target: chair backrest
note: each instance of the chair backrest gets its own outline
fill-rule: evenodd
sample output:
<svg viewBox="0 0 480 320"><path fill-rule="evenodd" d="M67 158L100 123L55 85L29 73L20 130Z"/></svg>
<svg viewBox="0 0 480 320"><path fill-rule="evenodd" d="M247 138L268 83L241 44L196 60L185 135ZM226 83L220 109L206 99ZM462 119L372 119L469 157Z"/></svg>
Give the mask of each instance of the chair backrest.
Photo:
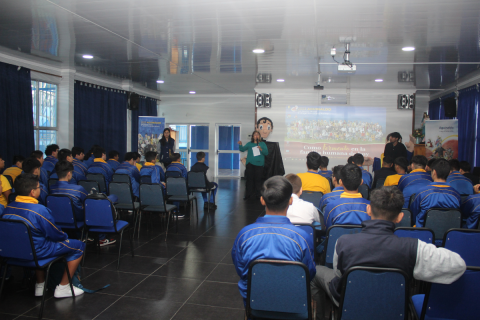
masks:
<svg viewBox="0 0 480 320"><path fill-rule="evenodd" d="M80 185L89 193L93 190L91 189L95 189L98 194L100 191L100 189L97 181L91 180L81 180L76 183L79 185Z"/></svg>
<svg viewBox="0 0 480 320"><path fill-rule="evenodd" d="M53 194L46 197L46 207L50 209L53 217L56 223L63 224L75 224L76 222L73 200L68 195L62 194Z"/></svg>
<svg viewBox="0 0 480 320"><path fill-rule="evenodd" d="M432 208L427 211L425 217L425 227L433 230L435 234L435 240L443 240L444 235L449 229L456 228L460 228L462 220L461 213L458 209L452 209Z"/></svg>
<svg viewBox="0 0 480 320"><path fill-rule="evenodd" d="M300 198L303 200L311 203L315 205L313 206L318 206L323 196L323 193L321 192L307 191L304 190L301 195Z"/></svg>
<svg viewBox="0 0 480 320"><path fill-rule="evenodd" d="M465 261L467 266L480 267L480 230L468 229L450 229L445 235L443 245L446 249L450 250L459 254Z"/></svg>
<svg viewBox="0 0 480 320"><path fill-rule="evenodd" d="M141 176L140 181L142 183L148 183L148 184L152 183L151 178L151 176L149 175L144 175L146 176Z"/></svg>
<svg viewBox="0 0 480 320"><path fill-rule="evenodd" d="M0 219L0 257L17 259L30 260L28 261L36 260L36 255L31 234L30 229L26 222L19 220Z"/></svg>
<svg viewBox="0 0 480 320"><path fill-rule="evenodd" d="M94 196L89 196L85 199L84 203L85 217L85 224L90 227L107 227L116 226L116 217L114 205L111 202L106 196L96 195Z"/></svg>
<svg viewBox="0 0 480 320"><path fill-rule="evenodd" d="M332 268L333 266L333 261L335 246L338 239L342 236L346 234L352 234L359 233L362 229L361 225L333 225L327 230L326 247L325 266Z"/></svg>
<svg viewBox="0 0 480 320"><path fill-rule="evenodd" d="M311 306L310 281L308 268L302 263L293 261L271 260L257 260L250 263L247 290L247 316L251 317L257 314L267 315L270 311L278 316L271 319L287 319L291 318L300 319L312 319L310 304ZM284 313L286 317L279 317L277 313Z"/></svg>
<svg viewBox="0 0 480 320"><path fill-rule="evenodd" d="M51 186L55 184L59 181L59 179L51 178L49 179L48 180L48 190L50 193Z"/></svg>
<svg viewBox="0 0 480 320"><path fill-rule="evenodd" d="M360 184L358 191L362 196L363 198L368 200L369 199L370 189L367 184L362 184L361 186Z"/></svg>
<svg viewBox="0 0 480 320"><path fill-rule="evenodd" d="M295 223L294 225L297 227L301 228L303 230L308 234L310 235L312 239L312 243L315 244L315 230L313 225L312 224L304 223Z"/></svg>
<svg viewBox="0 0 480 320"><path fill-rule="evenodd" d="M87 173L87 177L86 175L87 180L92 180L97 182L100 190L98 191L104 193L108 192L107 191L106 188L106 184L104 175L99 173Z"/></svg>
<svg viewBox="0 0 480 320"><path fill-rule="evenodd" d="M12 177L9 175L4 175L4 176L8 181L9 182L12 189L14 188L14 183Z"/></svg>
<svg viewBox="0 0 480 320"><path fill-rule="evenodd" d="M175 178L171 177L167 177L166 181L166 191L168 196L187 196L188 194L187 188L187 184L185 179L181 177Z"/></svg>
<svg viewBox="0 0 480 320"><path fill-rule="evenodd" d="M385 182L385 178L381 179L378 179L375 186L373 187L376 188L381 188L383 187Z"/></svg>
<svg viewBox="0 0 480 320"><path fill-rule="evenodd" d="M478 319L480 312L480 304L478 301L478 289L480 286L480 268L476 267L467 267L465 273L456 281L448 285L442 284L431 284L430 289L427 293L424 300L423 311L420 319Z"/></svg>
<svg viewBox="0 0 480 320"><path fill-rule="evenodd" d="M179 178L183 176L182 175L180 171L175 171L171 170L173 171L166 171L165 173L165 177L167 178L171 177L175 178Z"/></svg>
<svg viewBox="0 0 480 320"><path fill-rule="evenodd" d="M189 189L193 188L202 189L206 189L207 187L205 173L203 172L188 172L187 177L188 175L187 184L188 182L188 187Z"/></svg>
<svg viewBox="0 0 480 320"><path fill-rule="evenodd" d="M132 207L132 211L134 208L134 204L132 192L130 184L125 182L111 182L109 185L109 194L113 194L117 196L118 198L118 204L127 205L131 205Z"/></svg>
<svg viewBox="0 0 480 320"><path fill-rule="evenodd" d="M463 204L464 202L470 195L468 195L462 194L461 196L461 200L460 204Z"/></svg>
<svg viewBox="0 0 480 320"><path fill-rule="evenodd" d="M413 203L416 196L416 193L415 193L411 195L409 201L409 210L411 207L412 203Z"/></svg>
<svg viewBox="0 0 480 320"><path fill-rule="evenodd" d="M114 182L118 182L131 184L130 177L128 174L123 174L115 173L114 175L113 173L112 180Z"/></svg>
<svg viewBox="0 0 480 320"><path fill-rule="evenodd" d="M411 220L412 214L410 210L405 208L402 208L402 213L403 211L404 215L402 219L399 223L396 224L396 227L411 227L412 225Z"/></svg>
<svg viewBox="0 0 480 320"><path fill-rule="evenodd" d="M343 277L342 282L342 291L338 319L360 320L375 319L380 320L407 319L409 300L409 283L407 274L403 271L399 269L367 267L353 267L348 270Z"/></svg>
<svg viewBox="0 0 480 320"><path fill-rule="evenodd" d="M395 229L394 234L398 236L399 237L405 237L416 238L430 244L434 244L434 234L433 230L426 228L401 227Z"/></svg>
<svg viewBox="0 0 480 320"><path fill-rule="evenodd" d="M150 184L142 183L140 186L140 204L142 207L149 206L161 206L165 209L165 204L163 196L163 192L162 188L160 184Z"/></svg>

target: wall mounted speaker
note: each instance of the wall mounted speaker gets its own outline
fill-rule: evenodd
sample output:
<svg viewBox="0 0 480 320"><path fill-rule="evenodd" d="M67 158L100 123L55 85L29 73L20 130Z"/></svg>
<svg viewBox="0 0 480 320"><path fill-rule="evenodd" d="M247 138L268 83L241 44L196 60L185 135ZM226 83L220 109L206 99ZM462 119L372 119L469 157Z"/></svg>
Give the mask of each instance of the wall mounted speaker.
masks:
<svg viewBox="0 0 480 320"><path fill-rule="evenodd" d="M399 94L397 100L397 109L403 109L410 110L414 109L415 105L415 95L401 94Z"/></svg>

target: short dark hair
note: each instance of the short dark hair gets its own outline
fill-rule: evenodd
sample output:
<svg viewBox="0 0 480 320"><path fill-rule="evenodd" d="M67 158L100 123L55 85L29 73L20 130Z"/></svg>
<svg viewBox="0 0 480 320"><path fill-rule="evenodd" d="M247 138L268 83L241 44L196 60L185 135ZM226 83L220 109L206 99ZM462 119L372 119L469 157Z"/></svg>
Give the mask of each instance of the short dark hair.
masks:
<svg viewBox="0 0 480 320"><path fill-rule="evenodd" d="M360 153L356 153L353 157L353 163L357 165L357 166L359 165L363 165L364 161L364 156Z"/></svg>
<svg viewBox="0 0 480 320"><path fill-rule="evenodd" d="M321 156L320 163L320 167L324 168L328 167L329 162L329 158L325 156Z"/></svg>
<svg viewBox="0 0 480 320"><path fill-rule="evenodd" d="M461 161L460 164L460 169L466 172L470 172L471 170L471 166L469 162L465 161Z"/></svg>
<svg viewBox="0 0 480 320"><path fill-rule="evenodd" d="M273 122L270 118L266 117L263 117L257 120L257 126L263 121L264 124L267 120L268 121L271 123L272 127L273 130L274 124L273 126Z"/></svg>
<svg viewBox="0 0 480 320"><path fill-rule="evenodd" d="M411 162L417 166L419 166L423 168L423 170L426 166L428 161L426 157L422 155L417 155L413 157L412 158Z"/></svg>
<svg viewBox="0 0 480 320"><path fill-rule="evenodd" d="M174 162L179 161L177 160L181 159L181 155L178 153L173 153L171 157L170 155L170 159Z"/></svg>
<svg viewBox="0 0 480 320"><path fill-rule="evenodd" d="M46 149L45 150L45 154L48 156L52 155L52 153L58 150L59 150L59 146L56 144L50 144L52 145L47 145Z"/></svg>
<svg viewBox="0 0 480 320"><path fill-rule="evenodd" d="M97 147L93 149L93 152L92 152L95 158L102 158L103 154L105 154L105 149L101 147Z"/></svg>
<svg viewBox="0 0 480 320"><path fill-rule="evenodd" d="M197 161L199 161L205 158L206 156L205 152L200 151L200 152L197 153L196 156Z"/></svg>
<svg viewBox="0 0 480 320"><path fill-rule="evenodd" d="M338 165L336 166L335 166L332 170L333 175L332 175L336 180L338 184L341 178L341 171L344 166L345 165Z"/></svg>
<svg viewBox="0 0 480 320"><path fill-rule="evenodd" d="M300 190L302 187L302 182L299 176L295 174L288 174L284 177L291 183L292 187L292 193L297 194Z"/></svg>
<svg viewBox="0 0 480 320"><path fill-rule="evenodd" d="M293 188L291 184L285 177L281 176L273 176L265 181L262 188L262 196L265 202L267 208L273 212L280 212L288 208L290 199L293 192Z"/></svg>
<svg viewBox="0 0 480 320"><path fill-rule="evenodd" d="M393 164L394 162L394 161L393 157L389 156L384 156L383 161L384 165L385 163L388 164Z"/></svg>
<svg viewBox="0 0 480 320"><path fill-rule="evenodd" d="M431 170L433 163L438 159L434 158L431 158L433 159L428 160L427 165L425 166L428 166Z"/></svg>
<svg viewBox="0 0 480 320"><path fill-rule="evenodd" d="M71 150L67 149L60 149L58 153L58 161L63 161L67 159L67 157L72 156L72 154Z"/></svg>
<svg viewBox="0 0 480 320"><path fill-rule="evenodd" d="M353 164L354 163L353 158L353 156L351 156L347 159L347 163L349 164Z"/></svg>
<svg viewBox="0 0 480 320"><path fill-rule="evenodd" d="M108 155L109 159L113 158L117 156L119 156L119 152L115 150L111 150Z"/></svg>
<svg viewBox="0 0 480 320"><path fill-rule="evenodd" d="M30 157L37 159L42 158L43 158L44 153L43 152L39 150L36 150L31 152Z"/></svg>
<svg viewBox="0 0 480 320"><path fill-rule="evenodd" d="M39 177L30 173L23 173L16 178L14 184L15 192L17 195L24 196L29 196L30 192L34 189L36 189L39 184Z"/></svg>
<svg viewBox="0 0 480 320"><path fill-rule="evenodd" d="M354 164L346 164L341 170L341 178L343 185L347 191L354 191L358 189L362 182L362 172L360 168L356 165Z"/></svg>
<svg viewBox="0 0 480 320"><path fill-rule="evenodd" d="M85 152L83 148L79 147L72 147L72 156L75 157L80 154L83 153L85 154Z"/></svg>
<svg viewBox="0 0 480 320"><path fill-rule="evenodd" d="M452 159L448 161L450 165L451 169L451 170L455 171L459 171L460 169L460 161L457 159Z"/></svg>
<svg viewBox="0 0 480 320"><path fill-rule="evenodd" d="M134 151L133 153L135 157L134 159L136 160L142 156L137 152Z"/></svg>
<svg viewBox="0 0 480 320"><path fill-rule="evenodd" d="M318 153L314 151L313 151L309 153L308 154L306 158L307 158L307 168L313 170L318 170L320 163L321 155Z"/></svg>
<svg viewBox="0 0 480 320"><path fill-rule="evenodd" d="M382 218L389 221L394 221L398 216L402 210L404 202L404 197L402 192L395 186L384 186L384 187L375 189L371 192L370 197L370 202L372 214L375 218Z"/></svg>
<svg viewBox="0 0 480 320"><path fill-rule="evenodd" d="M74 167L73 164L65 160L61 160L63 161L58 161L56 165L55 166L55 170L57 174L59 179L62 179L66 177L68 173L68 172L72 172L74 171Z"/></svg>
<svg viewBox="0 0 480 320"><path fill-rule="evenodd" d="M402 135L401 137L400 133L396 132L393 132L389 134L389 137L398 138L400 140L402 140Z"/></svg>
<svg viewBox="0 0 480 320"><path fill-rule="evenodd" d="M23 162L25 159L25 157L21 155L14 155L13 160L13 164L15 164L18 162L24 163Z"/></svg>
<svg viewBox="0 0 480 320"><path fill-rule="evenodd" d="M133 159L133 160L135 159L135 155L134 152L127 152L124 157L125 162L126 161L129 161Z"/></svg>
<svg viewBox="0 0 480 320"><path fill-rule="evenodd" d="M404 157L396 157L394 161L395 165L397 165L399 166L406 171L408 167L408 160Z"/></svg>
<svg viewBox="0 0 480 320"><path fill-rule="evenodd" d="M155 162L155 161L157 157L157 152L153 151L149 151L145 154L145 158L146 162Z"/></svg>
<svg viewBox="0 0 480 320"><path fill-rule="evenodd" d="M22 166L23 172L28 173L32 173L33 175L33 171L38 168L41 168L42 165L38 159L32 157L30 158L29 158L24 161Z"/></svg>
<svg viewBox="0 0 480 320"><path fill-rule="evenodd" d="M448 179L447 178L450 173L451 167L448 161L444 159L436 159L432 165L431 169L436 172L437 178L444 180Z"/></svg>

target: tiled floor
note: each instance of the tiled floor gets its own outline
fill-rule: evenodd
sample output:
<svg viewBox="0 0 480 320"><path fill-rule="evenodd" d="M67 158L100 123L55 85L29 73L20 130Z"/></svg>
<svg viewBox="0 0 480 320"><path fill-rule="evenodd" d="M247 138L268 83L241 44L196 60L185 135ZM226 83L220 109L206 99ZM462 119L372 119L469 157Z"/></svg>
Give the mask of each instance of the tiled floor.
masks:
<svg viewBox="0 0 480 320"><path fill-rule="evenodd" d="M116 261L118 250L118 244L102 248L99 253L96 248L88 245L85 265L82 269L82 284L88 289L97 289L109 284L108 288L94 294L85 294L75 299L55 299L49 291L44 312L44 319L189 319L244 319L243 303L237 287L238 278L231 260L231 249L236 235L244 226L253 222L263 213L263 208L258 202L243 202L244 181L237 179L220 179L217 197L217 210L204 213L201 194L197 194L199 205L199 220L193 216L191 220L179 221L177 234L172 227L165 243L165 231L157 217L144 217L140 238L134 240L135 258L131 257L129 241L123 241L120 270L116 271ZM14 268L14 278L7 286L0 304L0 320L32 319L37 316L41 300L34 297L33 288L21 284L22 272Z"/></svg>

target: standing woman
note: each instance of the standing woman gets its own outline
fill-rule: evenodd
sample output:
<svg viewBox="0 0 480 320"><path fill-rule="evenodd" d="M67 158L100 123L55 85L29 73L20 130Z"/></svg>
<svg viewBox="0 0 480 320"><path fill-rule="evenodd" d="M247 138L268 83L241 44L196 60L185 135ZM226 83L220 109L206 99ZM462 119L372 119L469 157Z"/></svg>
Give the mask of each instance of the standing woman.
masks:
<svg viewBox="0 0 480 320"><path fill-rule="evenodd" d="M262 187L262 180L264 167L265 157L268 153L268 149L266 145L262 140L259 131L254 131L252 134L251 142L248 142L244 147L241 141L238 142L240 151L243 152L248 150L246 162L246 190L244 200L255 197L256 198L260 198L260 191Z"/></svg>
<svg viewBox="0 0 480 320"><path fill-rule="evenodd" d="M163 132L163 136L160 140L160 145L159 160L164 164L165 168L172 162L169 156L175 152L175 141L174 139L170 137L170 128L165 128Z"/></svg>

